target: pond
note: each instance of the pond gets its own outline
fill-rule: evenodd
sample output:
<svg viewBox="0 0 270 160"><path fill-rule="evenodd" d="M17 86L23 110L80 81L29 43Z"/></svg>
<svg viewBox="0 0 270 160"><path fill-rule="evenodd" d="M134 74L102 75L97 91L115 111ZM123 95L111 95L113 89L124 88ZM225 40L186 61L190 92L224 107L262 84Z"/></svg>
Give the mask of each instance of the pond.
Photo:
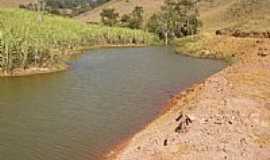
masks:
<svg viewBox="0 0 270 160"><path fill-rule="evenodd" d="M11 78L4 78L0 79L0 160L95 160L100 159L105 152L120 141L135 133L152 120L162 111L163 107L173 95L197 82L202 80L224 68L225 64L221 61L205 59L198 59L174 54L174 49L170 48L149 47L149 48L94 49L89 51L89 54L85 54L71 61L71 70L64 72L47 75L38 75L29 77Z"/></svg>

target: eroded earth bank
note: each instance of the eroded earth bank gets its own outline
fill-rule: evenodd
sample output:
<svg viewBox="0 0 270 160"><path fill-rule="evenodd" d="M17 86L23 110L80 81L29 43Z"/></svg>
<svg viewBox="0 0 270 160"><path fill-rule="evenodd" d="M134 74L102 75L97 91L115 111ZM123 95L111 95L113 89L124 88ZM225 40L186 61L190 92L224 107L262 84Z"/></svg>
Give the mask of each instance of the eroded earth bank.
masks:
<svg viewBox="0 0 270 160"><path fill-rule="evenodd" d="M125 146L118 150L112 151L109 157L118 160L169 160L192 159L214 159L218 160L225 159L238 160L270 160L270 62L270 40L266 38L244 38L214 35L214 36L203 37L208 43L200 54L209 54L200 56L225 57L228 50L233 54L234 59L234 64L226 68L222 71L210 77L202 83L194 86L181 93L173 98L167 107L170 107L169 111L150 124L143 130L135 135Z"/></svg>

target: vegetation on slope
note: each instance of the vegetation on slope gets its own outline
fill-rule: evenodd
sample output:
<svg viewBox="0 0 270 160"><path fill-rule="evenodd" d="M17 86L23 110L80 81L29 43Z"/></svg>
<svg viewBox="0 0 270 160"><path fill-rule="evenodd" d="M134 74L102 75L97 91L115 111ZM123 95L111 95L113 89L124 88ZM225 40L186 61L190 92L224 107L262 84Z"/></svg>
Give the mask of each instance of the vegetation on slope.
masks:
<svg viewBox="0 0 270 160"><path fill-rule="evenodd" d="M0 8L16 8L20 6L18 5L25 4L23 5L28 4L34 2L34 0L0 0Z"/></svg>
<svg viewBox="0 0 270 160"><path fill-rule="evenodd" d="M36 0L31 3L23 4L20 5L20 8L22 8L34 11L38 9L36 8L43 8L43 10L47 11L47 12L59 15L65 16L69 16L71 17L79 15L79 14L90 10L109 1L110 0Z"/></svg>
<svg viewBox="0 0 270 160"><path fill-rule="evenodd" d="M139 6L136 6L133 11L129 14L125 14L121 17L120 17L118 12L115 9L111 8L106 8L101 11L100 16L102 24L109 26L117 26L126 27L134 29L143 29L143 25L144 17L143 19L144 13L144 8Z"/></svg>
<svg viewBox="0 0 270 160"><path fill-rule="evenodd" d="M0 51L0 71L8 73L18 68L28 69L27 68L35 67L44 68L60 64L66 52L79 49L83 47L89 47L97 45L141 45L152 44L157 41L157 37L149 33L143 31L124 28L118 28L116 27L112 28L103 26L82 24L71 19L56 16L39 14L28 11L8 9L0 9L0 40L1 44Z"/></svg>
<svg viewBox="0 0 270 160"><path fill-rule="evenodd" d="M164 5L162 5L160 11L152 15L150 19L146 23L148 24L143 27L144 15L144 11L143 7L137 6L134 9L131 14L124 14L119 21L119 13L114 9L107 8L102 11L100 15L104 25L113 26L121 26L131 28L136 28L138 29L143 28L146 30L156 34L162 39L164 39L166 45L170 42L168 41L175 38L184 37L190 35L197 34L201 24L198 18L198 0L165 0Z"/></svg>
<svg viewBox="0 0 270 160"><path fill-rule="evenodd" d="M168 44L168 40L171 39L183 37L191 35L197 34L201 25L201 23L198 18L198 1L196 0L165 0L164 4L161 8L160 12L156 13L152 16L151 17L147 24L147 29L151 32L158 34L162 38L165 40L165 44L167 45Z"/></svg>
<svg viewBox="0 0 270 160"><path fill-rule="evenodd" d="M140 6L144 8L144 17L146 21L155 13L161 9L159 8L163 5L164 1L165 0L111 0L111 1L104 4L94 9L82 14L75 18L77 19L83 21L81 22L86 22L97 23L101 22L100 13L105 9L110 8L114 8L118 13L119 11L120 16L122 16L125 14L130 14L136 6Z"/></svg>
<svg viewBox="0 0 270 160"><path fill-rule="evenodd" d="M270 24L270 0L200 0L199 5L198 4L200 17L203 23L203 31L210 32L214 32L218 29L229 27L235 27L243 29L262 30L265 28L269 28ZM82 14L77 17L76 18L84 22L95 22L99 23L101 21L100 14L103 9L110 8L114 8L121 16L125 14L129 14L136 6L140 6L144 8L145 14L144 13L145 22L155 13L159 12L161 7L164 3L165 0L128 0L130 1L122 0L112 0L92 10Z"/></svg>

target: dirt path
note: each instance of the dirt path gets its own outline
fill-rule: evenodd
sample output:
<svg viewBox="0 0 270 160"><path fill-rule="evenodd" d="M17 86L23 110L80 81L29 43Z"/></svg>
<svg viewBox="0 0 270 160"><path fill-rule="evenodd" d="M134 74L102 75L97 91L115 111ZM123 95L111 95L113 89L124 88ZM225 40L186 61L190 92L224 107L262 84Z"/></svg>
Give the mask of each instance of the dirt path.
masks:
<svg viewBox="0 0 270 160"><path fill-rule="evenodd" d="M203 83L192 88L185 92L181 93L171 101L172 108L165 114L153 122L145 129L134 136L126 146L121 150L116 152L114 156L116 160L177 160L190 159L195 160L200 159L205 160L219 160L223 159L234 160L270 160L270 40L264 39L256 41L257 44L248 49L249 53L241 53L239 62L210 77Z"/></svg>

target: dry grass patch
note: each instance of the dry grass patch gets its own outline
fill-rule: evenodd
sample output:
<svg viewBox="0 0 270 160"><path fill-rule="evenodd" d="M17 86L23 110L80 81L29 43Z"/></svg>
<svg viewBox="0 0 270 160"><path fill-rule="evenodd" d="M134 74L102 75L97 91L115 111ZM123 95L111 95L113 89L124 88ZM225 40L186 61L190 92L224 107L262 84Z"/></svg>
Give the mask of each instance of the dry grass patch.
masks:
<svg viewBox="0 0 270 160"><path fill-rule="evenodd" d="M254 45L256 45L256 39L250 38L238 38L227 36L217 36L213 34L209 34L206 33L195 36L188 37L176 40L176 50L178 53L182 53L193 56L197 57L214 58L220 58L228 60L233 60L229 58L239 58L243 55L250 52L253 52L254 48Z"/></svg>
<svg viewBox="0 0 270 160"><path fill-rule="evenodd" d="M8 8L12 8L16 7L15 8L19 7L20 4L26 4L31 3L35 0L0 0L0 8L3 8L1 7L6 8L6 7Z"/></svg>

